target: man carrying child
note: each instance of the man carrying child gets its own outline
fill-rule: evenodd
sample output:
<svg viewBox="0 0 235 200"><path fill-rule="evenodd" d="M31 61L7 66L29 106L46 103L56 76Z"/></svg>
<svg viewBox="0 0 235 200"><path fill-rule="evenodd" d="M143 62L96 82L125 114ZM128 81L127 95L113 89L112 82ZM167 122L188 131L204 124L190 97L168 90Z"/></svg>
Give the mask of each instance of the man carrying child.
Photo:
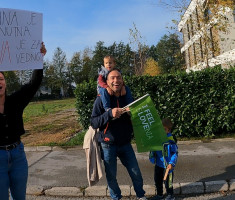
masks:
<svg viewBox="0 0 235 200"><path fill-rule="evenodd" d="M125 95L121 97L121 90L123 86L123 81L122 76L119 70L115 69L110 70L107 76L107 84L109 88L113 91L113 94L110 98L110 109L105 109L101 100L101 96L98 96L94 104L91 119L91 126L95 129L99 128L100 135L99 140L102 149L107 182L111 198L117 200L122 198L121 191L117 182L116 176L117 174L117 158L118 156L122 163L126 168L132 180L135 191L138 199L142 200L146 200L145 193L143 189L143 181L142 177L135 154L131 145L131 141L133 134L133 128L131 122L130 117L128 113L123 113L122 108L126 106L129 102L126 101Z"/></svg>

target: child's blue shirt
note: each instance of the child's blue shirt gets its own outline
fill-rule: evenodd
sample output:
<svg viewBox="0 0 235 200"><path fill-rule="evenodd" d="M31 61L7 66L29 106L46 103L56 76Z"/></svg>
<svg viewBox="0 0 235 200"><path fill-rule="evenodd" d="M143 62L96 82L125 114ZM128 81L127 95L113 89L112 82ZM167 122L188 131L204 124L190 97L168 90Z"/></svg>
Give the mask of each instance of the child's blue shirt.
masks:
<svg viewBox="0 0 235 200"><path fill-rule="evenodd" d="M168 140L168 142L163 144L163 151L154 151L150 152L149 159L151 163L155 164L160 167L165 168L168 166L166 165L172 164L172 165L174 168L177 162L178 154L178 148L176 143L175 142L171 133L169 133L167 134Z"/></svg>

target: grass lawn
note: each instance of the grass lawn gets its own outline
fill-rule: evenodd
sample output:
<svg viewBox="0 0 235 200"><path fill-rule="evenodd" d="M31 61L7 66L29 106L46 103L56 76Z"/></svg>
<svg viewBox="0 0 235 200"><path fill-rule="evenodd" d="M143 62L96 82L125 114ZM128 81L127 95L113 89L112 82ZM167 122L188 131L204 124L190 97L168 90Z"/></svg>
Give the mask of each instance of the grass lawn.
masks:
<svg viewBox="0 0 235 200"><path fill-rule="evenodd" d="M75 103L76 99L74 98L68 98L70 99L55 100L43 101L31 102L25 109L23 115L24 122L29 122L35 118L33 117L45 117L50 114L76 107L75 106Z"/></svg>
<svg viewBox="0 0 235 200"><path fill-rule="evenodd" d="M78 116L75 106L76 98L71 98L69 99L54 100L31 102L25 109L23 115L24 125L26 132L21 138L24 144L31 146L46 145L70 146L81 145L83 142L84 132L83 134L82 129L77 120Z"/></svg>
<svg viewBox="0 0 235 200"><path fill-rule="evenodd" d="M46 146L56 146L67 147L71 147L81 145L83 145L84 137L87 130L84 130L78 133L73 137L69 140L65 142L59 143L54 142L48 143L43 144Z"/></svg>

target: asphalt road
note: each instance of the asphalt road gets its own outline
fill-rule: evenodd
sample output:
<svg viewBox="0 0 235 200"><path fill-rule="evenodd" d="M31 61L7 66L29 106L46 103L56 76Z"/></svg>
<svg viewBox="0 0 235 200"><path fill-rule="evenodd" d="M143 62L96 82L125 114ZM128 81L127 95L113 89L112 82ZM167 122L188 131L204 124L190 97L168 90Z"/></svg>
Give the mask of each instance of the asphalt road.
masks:
<svg viewBox="0 0 235 200"><path fill-rule="evenodd" d="M235 193L230 193L225 196L222 194L213 194L201 195L190 197L181 196L181 197L176 196L176 200L183 200L181 199L188 200L234 200L235 198ZM55 197L35 196L27 196L26 200L66 200L64 199L69 200L110 200L110 198L109 197L101 198L96 198L98 197L92 198L70 198L66 197L66 198ZM132 198L121 198L124 200L135 200L136 198L134 197Z"/></svg>
<svg viewBox="0 0 235 200"><path fill-rule="evenodd" d="M179 142L179 156L177 165L175 171L174 183L178 183L197 182L235 179L235 139L224 139L222 140L214 140L209 143L204 143L199 141ZM28 184L33 185L37 185L45 187L52 187L56 186L67 187L86 187L88 184L86 174L86 160L84 150L80 147L76 147L68 150L57 148L52 151L30 151L30 147L26 153L29 165L29 173ZM153 176L154 165L151 164L148 159L148 153L136 153L137 158L142 174L144 180L144 184L154 185ZM118 161L118 167L117 178L120 185L131 185L131 181L124 167ZM103 177L97 185L98 186L103 185L107 185L105 177Z"/></svg>

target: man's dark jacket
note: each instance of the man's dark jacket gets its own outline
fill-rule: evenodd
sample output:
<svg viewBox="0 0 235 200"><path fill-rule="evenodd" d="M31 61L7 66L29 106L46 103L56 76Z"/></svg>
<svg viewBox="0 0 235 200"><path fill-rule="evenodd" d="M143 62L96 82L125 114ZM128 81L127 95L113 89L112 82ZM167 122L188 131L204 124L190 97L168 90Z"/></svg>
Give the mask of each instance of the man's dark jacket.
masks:
<svg viewBox="0 0 235 200"><path fill-rule="evenodd" d="M94 105L91 118L91 126L95 129L99 128L99 132L100 134L99 138L99 142L118 145L124 145L130 142L132 138L133 134L133 129L130 117L127 113L122 114L120 118L114 119L113 118L111 109L107 111L104 110L102 102L100 97L98 96L94 104ZM126 102L125 97L126 96L115 97L117 96L111 96L110 99L111 104L111 108L115 108L119 107L121 108L125 107L128 103L132 103L130 102Z"/></svg>

